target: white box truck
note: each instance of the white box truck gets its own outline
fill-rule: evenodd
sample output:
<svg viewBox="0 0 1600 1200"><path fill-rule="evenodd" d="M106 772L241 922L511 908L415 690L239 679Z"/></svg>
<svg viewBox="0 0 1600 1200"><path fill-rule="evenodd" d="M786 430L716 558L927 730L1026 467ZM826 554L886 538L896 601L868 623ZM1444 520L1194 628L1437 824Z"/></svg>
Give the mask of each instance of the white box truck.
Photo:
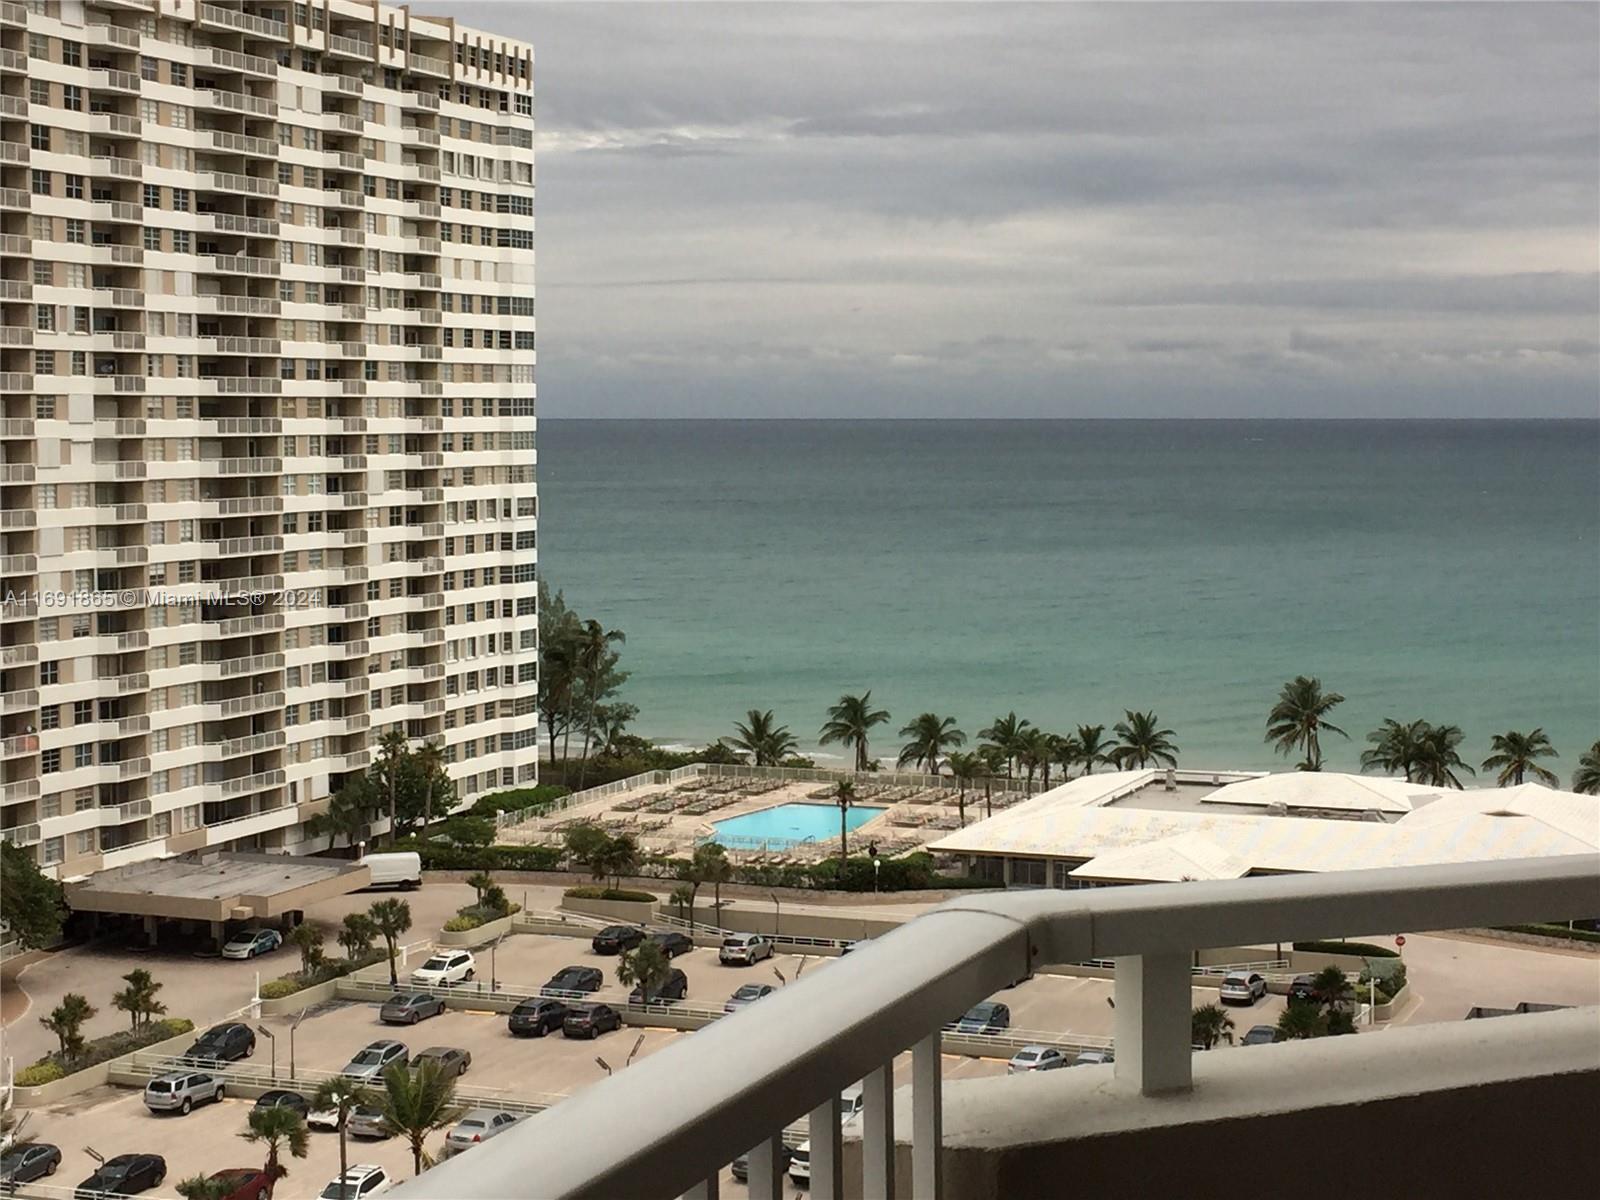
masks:
<svg viewBox="0 0 1600 1200"><path fill-rule="evenodd" d="M365 855L358 862L369 867L371 878L371 886L393 886L408 890L420 887L422 882L420 855L416 852L394 852Z"/></svg>

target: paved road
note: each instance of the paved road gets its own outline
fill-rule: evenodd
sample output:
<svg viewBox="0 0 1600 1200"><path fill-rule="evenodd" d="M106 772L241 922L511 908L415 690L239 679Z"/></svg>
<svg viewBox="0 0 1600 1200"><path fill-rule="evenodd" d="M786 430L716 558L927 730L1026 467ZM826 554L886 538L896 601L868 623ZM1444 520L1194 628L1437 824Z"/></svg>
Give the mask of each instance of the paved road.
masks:
<svg viewBox="0 0 1600 1200"><path fill-rule="evenodd" d="M1532 948L1459 935L1408 934L1402 952L1415 1000L1392 1024L1409 1024L1461 1020L1472 1006L1513 1007L1521 1001L1575 1005L1600 1005L1600 954L1576 950ZM1392 947L1393 938L1368 939Z"/></svg>

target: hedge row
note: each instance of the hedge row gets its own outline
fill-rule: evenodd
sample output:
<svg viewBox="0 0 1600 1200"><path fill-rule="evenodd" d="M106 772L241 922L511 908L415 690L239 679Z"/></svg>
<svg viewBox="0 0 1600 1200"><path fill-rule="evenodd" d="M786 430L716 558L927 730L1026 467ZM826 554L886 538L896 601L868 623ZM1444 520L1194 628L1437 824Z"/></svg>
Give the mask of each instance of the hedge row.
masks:
<svg viewBox="0 0 1600 1200"><path fill-rule="evenodd" d="M1353 941L1312 941L1293 943L1293 949L1301 952L1348 955L1371 958L1399 958L1397 951L1368 943Z"/></svg>
<svg viewBox="0 0 1600 1200"><path fill-rule="evenodd" d="M1600 943L1600 932L1576 928L1569 929L1566 925L1548 924L1528 924L1499 927L1503 931L1514 932L1546 937L1594 943Z"/></svg>
<svg viewBox="0 0 1600 1200"><path fill-rule="evenodd" d="M563 859L562 848L550 846L450 846L433 843L420 843L413 839L399 839L393 848L398 851L414 851L419 853L423 870L550 871L558 869Z"/></svg>
<svg viewBox="0 0 1600 1200"><path fill-rule="evenodd" d="M568 889L563 894L568 898L589 899L651 903L658 899L653 893L622 889L605 888L594 886L581 886Z"/></svg>
<svg viewBox="0 0 1600 1200"><path fill-rule="evenodd" d="M479 927L491 921L496 920L512 915L521 910L521 904L511 903L503 909L486 906L470 905L459 909L457 915L447 920L443 927L445 932L465 932Z"/></svg>
<svg viewBox="0 0 1600 1200"><path fill-rule="evenodd" d="M508 789L480 797L467 811L476 816L490 816L503 812L544 807L571 793L569 788L560 785L548 784L529 788Z"/></svg>
<svg viewBox="0 0 1600 1200"><path fill-rule="evenodd" d="M194 1023L186 1018L167 1018L152 1022L138 1031L122 1031L87 1041L83 1053L69 1060L62 1057L59 1051L53 1052L17 1073L14 1081L17 1086L32 1087L52 1082L71 1074L194 1030Z"/></svg>
<svg viewBox="0 0 1600 1200"><path fill-rule="evenodd" d="M375 950L356 960L344 958L326 959L309 973L296 972L266 981L260 987L261 999L280 999L306 989L350 974L362 968L386 960L386 950Z"/></svg>

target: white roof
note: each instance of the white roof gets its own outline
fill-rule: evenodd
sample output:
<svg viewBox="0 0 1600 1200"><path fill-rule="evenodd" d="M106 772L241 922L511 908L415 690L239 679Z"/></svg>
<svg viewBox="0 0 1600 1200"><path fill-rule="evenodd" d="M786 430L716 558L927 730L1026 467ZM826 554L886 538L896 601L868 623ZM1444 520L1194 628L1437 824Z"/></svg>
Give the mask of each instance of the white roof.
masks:
<svg viewBox="0 0 1600 1200"><path fill-rule="evenodd" d="M1336 811L1376 811L1390 813L1408 813L1416 807L1418 797L1431 798L1439 790L1397 780L1328 772L1294 771L1266 775L1225 786L1205 798L1203 803L1266 806L1281 804L1290 809L1306 808Z"/></svg>
<svg viewBox="0 0 1600 1200"><path fill-rule="evenodd" d="M1114 881L1142 881L1146 882L1241 878L1249 872L1250 864L1227 851L1203 833L1191 832L1144 845L1110 850L1071 872L1074 878Z"/></svg>
<svg viewBox="0 0 1600 1200"><path fill-rule="evenodd" d="M1197 811L1105 807L1104 794L1142 774L1156 782L1158 773L1121 772L1121 784L1112 785L1113 775L1084 777L932 842L929 850L1083 860L1085 877L1159 881L1191 875L1198 878L1231 877L1241 863L1247 872L1310 872L1584 853L1600 848L1600 811L1592 798L1542 788L1490 789L1446 793L1392 822L1239 813L1219 804Z"/></svg>

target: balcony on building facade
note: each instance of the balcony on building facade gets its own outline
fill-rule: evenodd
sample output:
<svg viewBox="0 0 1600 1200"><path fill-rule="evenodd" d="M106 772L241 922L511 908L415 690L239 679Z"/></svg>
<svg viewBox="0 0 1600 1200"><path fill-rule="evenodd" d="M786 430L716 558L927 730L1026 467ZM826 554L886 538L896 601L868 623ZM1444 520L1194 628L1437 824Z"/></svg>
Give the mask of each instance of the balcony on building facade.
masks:
<svg viewBox="0 0 1600 1200"><path fill-rule="evenodd" d="M1591 913L1600 882L1600 855L1576 856L1064 891L1051 889L952 900L760 1001L575 1094L499 1136L487 1152L451 1159L395 1189L396 1200L521 1200L533 1178L542 1197L716 1197L724 1165L748 1153L751 1200L783 1197L785 1146L809 1134L810 1196L965 1200L1057 1193L1063 1180L1090 1194L1236 1196L1239 1168L1207 1169L1268 1155L1277 1192L1334 1197L1347 1191L1333 1161L1378 1120L1406 1131L1385 1149L1383 1173L1408 1198L1458 1196L1464 1177L1480 1195L1579 1195L1597 1154L1539 1164L1516 1149L1522 1140L1559 1127L1559 1144L1590 1144L1593 1091L1600 1075L1593 1009L1401 1029L1228 1052L1193 1052L1191 956L1206 948L1334 938L1364 930L1479 928ZM1115 1064L1016 1078L944 1080L942 1045L951 1018L1045 964L1109 960L1115 963ZM843 1124L839 1094L860 1082L865 1097L860 1117ZM909 1049L909 1087L895 1088L895 1059ZM628 1134L599 1143L590 1135L601 1124Z"/></svg>

